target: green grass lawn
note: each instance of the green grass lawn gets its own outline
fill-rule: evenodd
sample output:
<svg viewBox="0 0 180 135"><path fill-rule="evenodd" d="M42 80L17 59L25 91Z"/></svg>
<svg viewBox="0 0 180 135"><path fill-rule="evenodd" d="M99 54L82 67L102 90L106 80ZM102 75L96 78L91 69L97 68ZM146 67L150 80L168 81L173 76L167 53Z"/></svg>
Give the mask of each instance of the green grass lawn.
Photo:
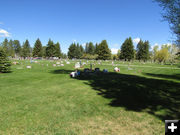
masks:
<svg viewBox="0 0 180 135"><path fill-rule="evenodd" d="M66 66L60 67L53 67L52 64L56 62L42 61L32 64L28 61L20 61L21 65L12 65L12 73L0 73L0 134L4 135L8 134L17 135L25 134L30 135L38 135L42 134L55 135L61 135L65 134L72 135L99 135L103 134L122 135L163 135L165 131L164 126L164 119L180 119L180 70L177 66L153 64L149 63L145 64L141 63L131 63L130 66L133 70L128 70L127 63L115 62L121 68L119 73L112 72L115 66L112 66L111 62L103 62L102 65L94 65L93 68L98 67L101 69L108 69L109 73L96 75L82 76L75 78L70 78L69 73L75 70L73 69L75 61L71 61L71 65L63 64ZM33 69L27 69L25 65L31 65Z"/></svg>

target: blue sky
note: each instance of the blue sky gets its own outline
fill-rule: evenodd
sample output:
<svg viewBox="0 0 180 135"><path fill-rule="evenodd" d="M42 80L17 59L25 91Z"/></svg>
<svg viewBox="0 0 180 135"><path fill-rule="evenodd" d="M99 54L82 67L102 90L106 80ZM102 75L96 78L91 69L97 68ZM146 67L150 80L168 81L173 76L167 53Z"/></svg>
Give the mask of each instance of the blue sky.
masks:
<svg viewBox="0 0 180 135"><path fill-rule="evenodd" d="M161 15L162 10L157 3L152 2L152 0L0 0L0 42L2 42L6 36L9 39L18 39L21 43L27 39L30 41L31 46L33 46L36 39L39 37L43 45L46 45L50 37L54 42L60 41L62 51L66 53L70 44L75 41L81 44L92 41L93 43L100 42L105 38L113 52L120 48L121 45L126 38L131 36L134 41L138 41L138 37L144 40L149 40L152 47L156 43L160 45L165 43L169 43L172 38L172 34L171 33L167 22L163 22Z"/></svg>

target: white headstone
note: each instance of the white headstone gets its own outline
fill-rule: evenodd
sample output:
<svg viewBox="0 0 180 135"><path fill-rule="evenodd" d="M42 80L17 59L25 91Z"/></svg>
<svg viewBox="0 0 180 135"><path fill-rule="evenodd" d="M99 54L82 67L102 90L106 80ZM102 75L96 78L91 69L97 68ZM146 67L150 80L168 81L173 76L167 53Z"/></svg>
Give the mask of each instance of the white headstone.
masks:
<svg viewBox="0 0 180 135"><path fill-rule="evenodd" d="M30 69L31 69L31 66L28 66L25 68Z"/></svg>
<svg viewBox="0 0 180 135"><path fill-rule="evenodd" d="M80 63L78 61L75 65L75 68L80 68Z"/></svg>

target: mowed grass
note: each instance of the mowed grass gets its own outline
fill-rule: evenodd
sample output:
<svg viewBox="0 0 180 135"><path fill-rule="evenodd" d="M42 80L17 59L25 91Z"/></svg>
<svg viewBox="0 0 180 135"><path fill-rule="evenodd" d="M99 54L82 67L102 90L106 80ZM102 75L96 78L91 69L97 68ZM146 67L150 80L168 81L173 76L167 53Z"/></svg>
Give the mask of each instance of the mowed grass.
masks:
<svg viewBox="0 0 180 135"><path fill-rule="evenodd" d="M103 134L122 135L157 135L164 134L164 119L180 119L180 69L172 69L178 67L168 65L133 63L130 64L130 70L128 70L128 63L116 62L121 71L118 73L114 73L111 62L102 62L101 66L100 64L93 65L93 68L98 67L101 69L108 69L109 73L96 75L82 76L74 79L69 77L69 73L74 70L74 65L75 61L71 61L71 64L67 65L64 61L64 67L53 67L52 64L56 62L44 61L38 61L38 63L31 63L28 61L20 61L21 65L12 65L12 73L0 74L0 134L4 135L9 134L18 135L22 134L33 135L31 134L39 135L43 134L54 135L61 135L65 134L72 135L99 135ZM31 65L33 69L26 69L26 65ZM84 67L90 67L89 64ZM160 68L162 67L169 67L167 68Z"/></svg>

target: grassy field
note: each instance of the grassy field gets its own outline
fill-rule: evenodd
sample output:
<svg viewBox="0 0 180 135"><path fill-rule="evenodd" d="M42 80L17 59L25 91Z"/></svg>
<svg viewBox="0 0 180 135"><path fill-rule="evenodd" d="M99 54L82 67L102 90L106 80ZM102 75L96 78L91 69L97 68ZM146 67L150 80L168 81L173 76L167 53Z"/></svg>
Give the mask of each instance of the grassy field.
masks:
<svg viewBox="0 0 180 135"><path fill-rule="evenodd" d="M101 65L97 64L93 66L102 69L108 69L109 73L105 74L92 75L88 76L81 76L77 78L70 78L69 73L75 70L73 69L75 61L71 61L69 65L64 62L64 66L58 67L53 67L52 64L56 62L44 61L38 61L38 63L31 63L28 61L20 61L20 65L12 65L12 73L0 74L0 134L4 135L8 134L17 135L25 134L30 135L42 135L46 134L51 135L100 135L104 134L111 135L163 135L165 131L164 126L164 119L180 119L180 68L177 66L153 64L149 63L130 63L115 62L120 69L119 73L113 72L113 68L117 65L112 66L111 62L103 62ZM25 65L31 65L33 69L27 69ZM128 70L128 65L130 66L131 70Z"/></svg>

